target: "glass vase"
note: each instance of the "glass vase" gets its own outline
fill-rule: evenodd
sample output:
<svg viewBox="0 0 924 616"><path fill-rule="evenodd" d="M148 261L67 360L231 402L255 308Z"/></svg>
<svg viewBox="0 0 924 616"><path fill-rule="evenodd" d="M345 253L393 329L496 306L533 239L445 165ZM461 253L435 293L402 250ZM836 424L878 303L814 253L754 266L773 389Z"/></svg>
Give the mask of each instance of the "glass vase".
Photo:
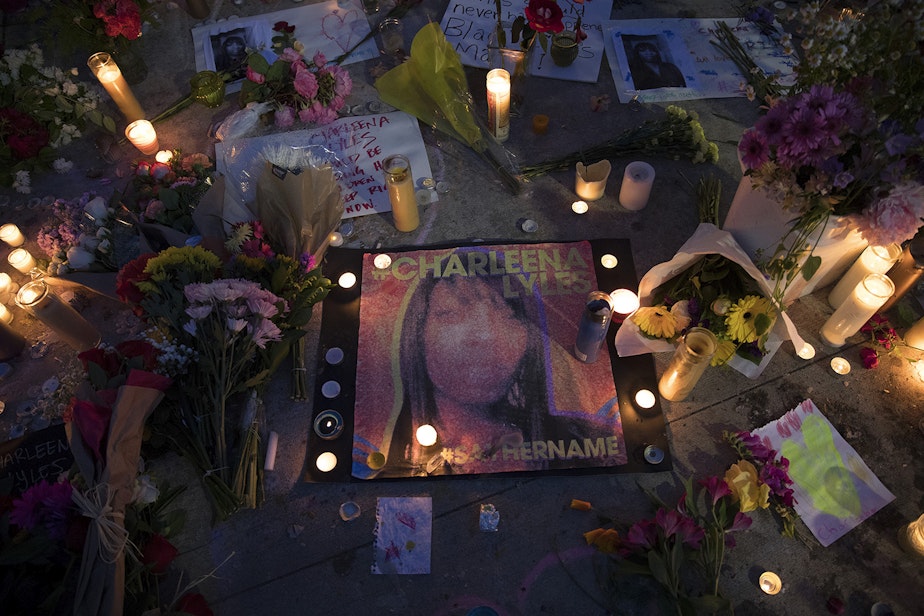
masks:
<svg viewBox="0 0 924 616"><path fill-rule="evenodd" d="M576 32L569 30L565 30L561 32L553 35L551 43L550 54L555 65L561 67L566 67L571 65L578 57L579 49Z"/></svg>
<svg viewBox="0 0 924 616"><path fill-rule="evenodd" d="M521 106L524 101L525 80L528 71L532 39L528 42L521 40L512 42L512 24L506 22L503 26L506 38L503 45L499 43L496 30L492 30L488 40L488 70L497 69L504 69L511 75L511 115L519 116Z"/></svg>
<svg viewBox="0 0 924 616"><path fill-rule="evenodd" d="M670 363L659 381L659 391L662 397L671 401L682 401L689 395L708 366L717 348L718 341L714 334L706 328L694 327L685 334L678 344Z"/></svg>

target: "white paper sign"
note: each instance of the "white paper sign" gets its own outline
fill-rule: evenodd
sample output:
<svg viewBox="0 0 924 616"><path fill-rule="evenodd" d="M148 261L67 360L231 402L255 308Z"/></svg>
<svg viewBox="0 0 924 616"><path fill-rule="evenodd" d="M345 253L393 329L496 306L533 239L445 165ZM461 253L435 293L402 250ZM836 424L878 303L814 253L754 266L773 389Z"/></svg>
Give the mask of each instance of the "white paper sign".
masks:
<svg viewBox="0 0 924 616"><path fill-rule="evenodd" d="M245 18L235 18L193 28L192 32L197 70L232 70L233 80L226 89L230 92L239 91L244 74L242 70L233 70L246 55L246 50L260 50L270 63L277 58L271 50L274 24L283 20L295 28L293 36L305 46L303 53L310 60L318 50L330 61L347 52L370 32L370 26L358 0L344 2L328 1ZM378 52L374 39L370 39L341 62L345 65L378 57Z"/></svg>
<svg viewBox="0 0 924 616"><path fill-rule="evenodd" d="M716 22L726 22L757 65L768 75L779 71L784 85L792 82L796 58L785 53L779 45L761 32L754 24L738 18L709 19L652 19L605 22L606 51L620 102L629 102L636 96L644 102L672 101L692 99L738 97L745 96L744 86L748 82L732 60L710 41L715 39ZM652 72L639 59L653 47L656 51L655 59L660 61L660 70ZM682 76L682 83L677 83L675 70Z"/></svg>
<svg viewBox="0 0 924 616"><path fill-rule="evenodd" d="M567 0L559 0L558 4L564 13L563 22L566 29L574 29L577 19L582 16L582 28L588 36L580 45L579 57L569 67L558 67L541 47L538 41L534 42L528 73L532 75L573 81L596 82L605 46L603 24L609 17L612 7L612 0L588 0L582 4ZM479 68L489 68L488 42L497 25L496 0L451 0L441 22L441 27L447 39L459 55L463 65ZM523 14L528 0L502 0L501 22L510 23ZM519 45L508 42L508 47L515 48Z"/></svg>
<svg viewBox="0 0 924 616"><path fill-rule="evenodd" d="M431 169L417 119L401 111L363 116L344 117L330 124L306 129L216 144L216 167L219 172L230 178L228 186L242 186L248 183L240 179L262 168L261 152L267 147L281 144L296 147L321 146L331 151L338 160L339 181L344 201L344 218L391 211L381 163L388 155L401 154L408 156L415 181L431 176ZM246 207L246 200L253 198L251 189L227 195ZM435 201L438 195L434 192L431 200ZM234 151L233 160L228 154Z"/></svg>

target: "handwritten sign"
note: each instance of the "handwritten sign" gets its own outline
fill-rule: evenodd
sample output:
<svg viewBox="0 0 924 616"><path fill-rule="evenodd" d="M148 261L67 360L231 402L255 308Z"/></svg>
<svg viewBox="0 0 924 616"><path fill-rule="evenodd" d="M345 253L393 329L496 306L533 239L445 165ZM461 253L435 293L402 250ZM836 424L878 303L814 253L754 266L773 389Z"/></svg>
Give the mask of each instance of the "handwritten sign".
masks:
<svg viewBox="0 0 924 616"><path fill-rule="evenodd" d="M73 463L73 459L66 436L64 425L60 424L38 431L29 433L19 438L0 444L0 477L10 477L13 482L13 494L20 494L27 489L43 480L55 482L59 475L68 471Z"/></svg>
<svg viewBox="0 0 924 616"><path fill-rule="evenodd" d="M528 73L532 75L573 81L596 82L605 46L602 24L609 18L613 0L596 0L581 4L568 0L560 0L558 3L564 13L563 22L566 29L574 29L578 18L582 18L582 28L588 36L581 44L578 59L569 67L558 67L536 41L531 52ZM495 0L451 0L441 22L441 27L447 39L459 55L463 65L479 68L490 68L491 62L490 44L498 22ZM511 24L518 16L523 16L528 0L502 0L501 23ZM511 43L508 25L508 47L516 48L520 43Z"/></svg>
<svg viewBox="0 0 924 616"><path fill-rule="evenodd" d="M715 40L716 22L725 22L761 69L767 74L779 73L784 85L792 82L796 58L784 52L780 45L762 33L754 24L738 18L711 19L651 19L605 22L606 51L620 102L627 103L637 96L640 101L650 102L745 96L744 85L747 81L733 61L709 41ZM661 61L673 65L682 74L683 84L679 86L674 82L664 86L632 75L635 51L639 44L647 44L656 48Z"/></svg>
<svg viewBox="0 0 924 616"><path fill-rule="evenodd" d="M382 169L382 161L391 154L404 154L410 160L413 177L417 180L431 176L430 166L417 119L403 112L397 111L388 113L340 118L333 123L309 129L216 144L217 169L223 174L238 177L262 165L261 153L264 148L285 144L317 145L326 148L334 154L345 209L344 218L391 211ZM246 207L246 202L255 196L248 194L230 195ZM226 156L233 151L234 157Z"/></svg>

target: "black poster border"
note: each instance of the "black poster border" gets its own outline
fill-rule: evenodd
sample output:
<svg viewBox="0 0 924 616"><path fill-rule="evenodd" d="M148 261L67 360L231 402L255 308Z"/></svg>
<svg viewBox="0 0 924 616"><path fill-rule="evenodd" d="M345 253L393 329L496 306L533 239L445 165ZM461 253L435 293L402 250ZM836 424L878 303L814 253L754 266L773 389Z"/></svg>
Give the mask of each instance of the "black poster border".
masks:
<svg viewBox="0 0 924 616"><path fill-rule="evenodd" d="M352 477L353 425L363 257L367 254L388 254L464 247L478 245L453 243L380 250L345 248L329 248L322 267L325 275L336 283L344 272L356 275L356 284L350 288L336 287L323 302L312 413L302 480L313 483L416 480L422 478L532 477L537 473L553 475L583 475L671 471L672 464L663 411L658 393L654 361L650 354L622 357L617 354L613 341L620 323L614 322L609 329L606 344L611 364L628 455L627 463L619 466L510 472L482 475L474 474L442 475L363 480ZM594 258L596 276L601 290L611 291L620 288L637 289L638 285L629 239L588 239ZM329 409L337 411L343 418L343 430L336 438L328 440L320 437L313 428L317 415ZM634 401L635 393L645 388L654 394L655 402L651 408L642 408ZM320 471L316 464L317 457L328 452L335 456L337 463L331 471ZM323 385L331 380L340 385L340 392L334 399L322 394ZM343 351L343 361L333 365L326 360L327 350L337 347ZM655 463L644 454L649 446L659 449L664 459ZM617 258L617 266L610 268L602 266L601 257L607 253ZM518 241L510 246L550 243L575 243L580 240L555 242L544 240L531 242ZM504 245L503 242L485 242L480 245Z"/></svg>

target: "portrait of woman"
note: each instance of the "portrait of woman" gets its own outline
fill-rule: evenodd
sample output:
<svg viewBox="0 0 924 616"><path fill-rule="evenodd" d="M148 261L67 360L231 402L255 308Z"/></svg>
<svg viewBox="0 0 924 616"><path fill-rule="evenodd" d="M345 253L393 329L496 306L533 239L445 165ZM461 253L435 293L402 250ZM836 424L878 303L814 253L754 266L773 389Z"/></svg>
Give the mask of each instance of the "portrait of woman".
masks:
<svg viewBox="0 0 924 616"><path fill-rule="evenodd" d="M243 79L246 74L246 63L248 55L247 49L248 45L248 30L244 28L238 28L210 36L215 68L216 71L229 73L232 80Z"/></svg>
<svg viewBox="0 0 924 616"><path fill-rule="evenodd" d="M653 42L648 40L632 43L628 37L623 37L626 49L631 77L636 90L644 90L667 87L686 87L686 81L680 69L672 63L664 60L660 48Z"/></svg>

